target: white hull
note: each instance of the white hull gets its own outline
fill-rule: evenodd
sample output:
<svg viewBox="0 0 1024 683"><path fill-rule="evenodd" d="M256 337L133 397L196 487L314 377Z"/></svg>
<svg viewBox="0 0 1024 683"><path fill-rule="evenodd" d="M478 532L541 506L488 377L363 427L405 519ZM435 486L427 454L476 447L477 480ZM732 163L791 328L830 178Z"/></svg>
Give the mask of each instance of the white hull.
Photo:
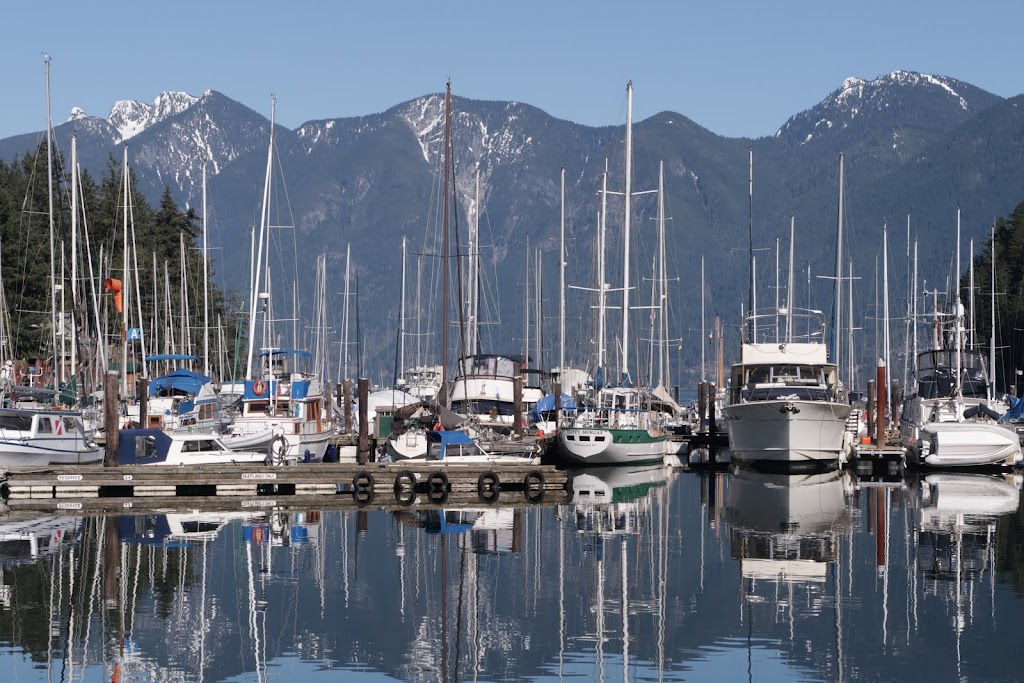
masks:
<svg viewBox="0 0 1024 683"><path fill-rule="evenodd" d="M47 444L48 439L37 438L21 441L0 441L0 466L42 466L64 464L82 465L102 463L104 453L99 447L80 444L78 448L68 448L66 440L61 439L52 444Z"/></svg>
<svg viewBox="0 0 1024 683"><path fill-rule="evenodd" d="M572 427L563 427L558 432L560 451L565 458L573 462L590 465L602 465L651 462L663 459L667 449L667 436L642 429L611 429Z"/></svg>
<svg viewBox="0 0 1024 683"><path fill-rule="evenodd" d="M826 401L770 400L734 404L723 408L723 417L727 424L731 456L734 461L755 462L804 463L816 461L828 462L840 460L846 447L845 438L846 423L852 406Z"/></svg>
<svg viewBox="0 0 1024 683"><path fill-rule="evenodd" d="M514 452L486 451L479 445L468 446L464 447L451 445L447 447L444 459L438 459L434 452L439 448L435 445L431 450L425 431L415 430L386 439L385 452L395 462L411 461L444 464L485 464L502 463L537 464L541 461L535 449Z"/></svg>
<svg viewBox="0 0 1024 683"><path fill-rule="evenodd" d="M923 425L920 429L920 439L929 443L928 453L923 459L925 464L935 467L961 467L1003 465L1009 466L1021 462L1022 456L1019 438L1015 431L994 423L970 422L937 422Z"/></svg>

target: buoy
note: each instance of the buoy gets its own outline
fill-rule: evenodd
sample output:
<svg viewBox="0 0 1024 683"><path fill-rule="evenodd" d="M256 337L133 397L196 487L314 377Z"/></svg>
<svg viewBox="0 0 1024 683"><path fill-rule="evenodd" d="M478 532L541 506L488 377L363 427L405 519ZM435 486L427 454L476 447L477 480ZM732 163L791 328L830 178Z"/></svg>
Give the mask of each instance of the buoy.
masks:
<svg viewBox="0 0 1024 683"><path fill-rule="evenodd" d="M863 435L860 439L860 444L863 445L869 445L873 442L871 436L867 435Z"/></svg>

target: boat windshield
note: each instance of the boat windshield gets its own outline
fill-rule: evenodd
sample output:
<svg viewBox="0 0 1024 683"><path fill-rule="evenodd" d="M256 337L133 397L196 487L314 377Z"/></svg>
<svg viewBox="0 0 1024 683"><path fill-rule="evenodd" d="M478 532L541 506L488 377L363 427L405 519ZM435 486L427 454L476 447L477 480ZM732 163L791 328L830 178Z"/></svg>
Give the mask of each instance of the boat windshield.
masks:
<svg viewBox="0 0 1024 683"><path fill-rule="evenodd" d="M30 431L31 427L32 419L31 415L22 415L14 414L12 415L0 415L0 430L7 430Z"/></svg>
<svg viewBox="0 0 1024 683"><path fill-rule="evenodd" d="M743 390L743 399L750 401L793 400L828 401L828 393L825 388L815 387L787 387L768 387L748 389Z"/></svg>
<svg viewBox="0 0 1024 683"><path fill-rule="evenodd" d="M933 350L918 355L918 394L923 398L951 398L955 392L955 377L954 368L956 363L955 350ZM988 392L988 384L984 361L980 353L973 352L961 352L961 392L964 397L986 397Z"/></svg>

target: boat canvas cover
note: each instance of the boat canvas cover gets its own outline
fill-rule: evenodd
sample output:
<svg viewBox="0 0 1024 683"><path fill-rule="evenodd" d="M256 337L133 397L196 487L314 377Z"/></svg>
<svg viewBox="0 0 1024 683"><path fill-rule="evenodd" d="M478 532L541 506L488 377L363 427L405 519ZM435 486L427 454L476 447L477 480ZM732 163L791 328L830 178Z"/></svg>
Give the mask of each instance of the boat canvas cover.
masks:
<svg viewBox="0 0 1024 683"><path fill-rule="evenodd" d="M169 374L153 379L149 386L149 396L156 396L162 393L170 393L174 392L192 395L197 395L202 387L211 381L210 377L185 369L176 369Z"/></svg>
<svg viewBox="0 0 1024 683"><path fill-rule="evenodd" d="M827 353L825 345L817 343L791 343L779 344L743 343L742 348L742 361L744 365L789 363L796 364L819 365L828 364Z"/></svg>
<svg viewBox="0 0 1024 683"><path fill-rule="evenodd" d="M152 464L166 461L172 438L160 429L126 429L119 431L118 460L118 465L133 465Z"/></svg>
<svg viewBox="0 0 1024 683"><path fill-rule="evenodd" d="M539 421L543 418L543 413L555 410L555 398L554 394L549 394L540 398L530 412L530 417L534 422ZM561 405L563 411L571 412L576 410L575 400L569 394L562 392Z"/></svg>

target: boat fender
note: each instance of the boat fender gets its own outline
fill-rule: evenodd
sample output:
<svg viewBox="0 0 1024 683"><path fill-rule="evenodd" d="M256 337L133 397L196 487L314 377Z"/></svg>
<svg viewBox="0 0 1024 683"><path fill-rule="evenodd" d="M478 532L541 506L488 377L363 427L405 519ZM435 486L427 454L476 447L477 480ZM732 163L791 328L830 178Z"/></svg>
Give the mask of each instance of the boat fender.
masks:
<svg viewBox="0 0 1024 683"><path fill-rule="evenodd" d="M444 429L443 425L440 421L436 421L432 427L433 432L434 431L443 431Z"/></svg>
<svg viewBox="0 0 1024 683"><path fill-rule="evenodd" d="M431 502L439 504L446 502L449 494L448 487L449 483L447 475L443 472L438 470L433 472L428 476L427 483L428 486L427 495Z"/></svg>
<svg viewBox="0 0 1024 683"><path fill-rule="evenodd" d="M973 418L980 414L983 414L994 420L1000 420L1001 415L992 409L986 404L980 404L964 410L964 418L969 419Z"/></svg>
<svg viewBox="0 0 1024 683"><path fill-rule="evenodd" d="M360 471L353 477L353 498L355 502L359 507L363 507L371 503L374 497L374 477L370 472L364 471Z"/></svg>
<svg viewBox="0 0 1024 683"><path fill-rule="evenodd" d="M545 479L543 473L538 470L531 470L525 476L523 480L524 494L527 501L532 504L538 504L543 500L545 491L544 490Z"/></svg>
<svg viewBox="0 0 1024 683"><path fill-rule="evenodd" d="M123 428L124 429L131 429L133 423L129 420L124 423Z"/></svg>
<svg viewBox="0 0 1024 683"><path fill-rule="evenodd" d="M497 502L500 494L500 480L497 474L492 471L485 471L478 477L478 496L480 501L488 504Z"/></svg>
<svg viewBox="0 0 1024 683"><path fill-rule="evenodd" d="M397 473L394 483L394 495L397 502L404 506L408 506L415 502L416 496L416 479L414 473L409 470L402 470Z"/></svg>

